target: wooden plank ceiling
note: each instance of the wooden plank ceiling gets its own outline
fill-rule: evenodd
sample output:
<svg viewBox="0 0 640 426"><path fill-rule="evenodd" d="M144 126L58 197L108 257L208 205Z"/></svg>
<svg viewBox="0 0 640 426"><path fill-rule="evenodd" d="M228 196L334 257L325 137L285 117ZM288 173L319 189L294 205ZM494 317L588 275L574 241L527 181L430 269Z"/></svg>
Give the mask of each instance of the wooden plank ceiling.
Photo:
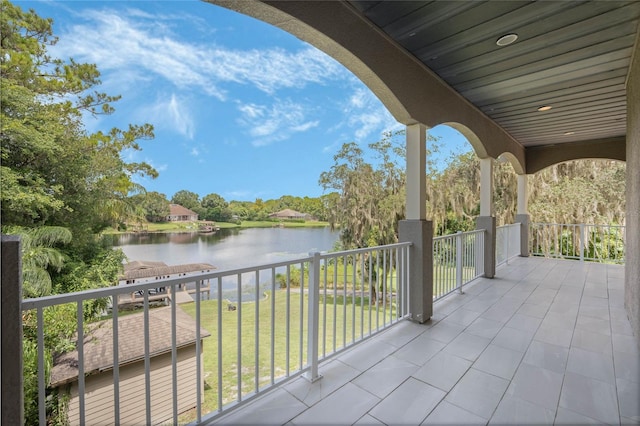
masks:
<svg viewBox="0 0 640 426"><path fill-rule="evenodd" d="M594 141L620 137L626 135L626 106L625 83L640 20L640 1L548 1L540 2L506 1L369 1L349 0L354 9L380 29L501 126L525 147L583 141ZM497 44L499 37L516 33L517 41L503 47ZM537 110L546 106L552 108L544 111Z"/></svg>

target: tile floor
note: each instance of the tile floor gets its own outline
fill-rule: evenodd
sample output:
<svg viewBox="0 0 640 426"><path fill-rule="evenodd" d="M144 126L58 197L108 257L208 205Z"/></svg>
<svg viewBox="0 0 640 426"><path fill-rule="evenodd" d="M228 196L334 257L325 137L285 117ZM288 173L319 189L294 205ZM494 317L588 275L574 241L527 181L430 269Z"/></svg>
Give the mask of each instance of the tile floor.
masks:
<svg viewBox="0 0 640 426"><path fill-rule="evenodd" d="M624 267L620 266L536 258L516 258L498 269L495 279L479 279L466 287L464 294L453 294L434 304L434 315L428 323L421 325L405 321L320 365L321 380L311 383L300 377L217 420L218 424L275 424L279 425L320 424L392 425L477 424L640 424L640 351L624 310Z"/></svg>

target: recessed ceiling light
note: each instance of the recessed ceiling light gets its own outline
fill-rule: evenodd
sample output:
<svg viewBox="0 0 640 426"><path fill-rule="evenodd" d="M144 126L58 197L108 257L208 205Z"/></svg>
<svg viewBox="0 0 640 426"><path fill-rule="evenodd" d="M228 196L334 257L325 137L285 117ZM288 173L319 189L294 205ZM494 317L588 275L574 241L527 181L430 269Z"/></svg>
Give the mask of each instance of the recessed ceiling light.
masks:
<svg viewBox="0 0 640 426"><path fill-rule="evenodd" d="M547 111L553 108L550 106L542 106L537 109L537 111L543 112L541 111Z"/></svg>
<svg viewBox="0 0 640 426"><path fill-rule="evenodd" d="M496 41L496 44L501 47L506 46L513 43L518 39L518 35L514 33L510 33L502 36Z"/></svg>
<svg viewBox="0 0 640 426"><path fill-rule="evenodd" d="M564 135L572 135L576 133L573 131L568 131L570 132L565 132Z"/></svg>

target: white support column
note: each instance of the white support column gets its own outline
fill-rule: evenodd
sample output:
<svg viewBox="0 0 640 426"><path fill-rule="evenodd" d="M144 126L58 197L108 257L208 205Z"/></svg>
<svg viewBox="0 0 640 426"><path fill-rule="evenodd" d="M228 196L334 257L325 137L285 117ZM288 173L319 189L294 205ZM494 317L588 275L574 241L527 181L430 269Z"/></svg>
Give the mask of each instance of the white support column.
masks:
<svg viewBox="0 0 640 426"><path fill-rule="evenodd" d="M424 323L433 315L433 223L426 220L426 127L420 123L406 126L406 220L399 221L399 241L413 243L409 249L409 265L408 276L410 297L409 302L409 315L412 320L419 323Z"/></svg>
<svg viewBox="0 0 640 426"><path fill-rule="evenodd" d="M520 239L520 256L524 257L528 257L529 253L529 228L530 218L528 212L528 175L523 174L521 175L517 175L517 212L515 220L516 222L521 224Z"/></svg>
<svg viewBox="0 0 640 426"><path fill-rule="evenodd" d="M481 178L480 185L480 216L493 216L494 209L493 202L493 159L489 157L489 158L480 159Z"/></svg>
<svg viewBox="0 0 640 426"><path fill-rule="evenodd" d="M521 175L517 175L517 215L523 215L528 214L528 190L527 186L528 182L528 175L523 174Z"/></svg>
<svg viewBox="0 0 640 426"><path fill-rule="evenodd" d="M406 159L407 163L406 176L406 218L409 220L426 220L426 127L419 123L406 126Z"/></svg>

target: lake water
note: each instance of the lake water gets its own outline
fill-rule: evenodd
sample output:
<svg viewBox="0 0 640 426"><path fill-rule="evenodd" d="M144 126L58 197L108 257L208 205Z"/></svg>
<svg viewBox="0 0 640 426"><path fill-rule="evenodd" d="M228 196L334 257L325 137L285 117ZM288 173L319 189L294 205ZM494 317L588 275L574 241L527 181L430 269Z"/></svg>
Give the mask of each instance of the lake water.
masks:
<svg viewBox="0 0 640 426"><path fill-rule="evenodd" d="M219 270L234 269L293 259L307 256L310 252L331 250L340 235L326 228L268 228L222 229L213 234L186 233L156 234L127 234L114 236L114 244L123 250L129 260L162 261L169 265L192 263L210 263Z"/></svg>

